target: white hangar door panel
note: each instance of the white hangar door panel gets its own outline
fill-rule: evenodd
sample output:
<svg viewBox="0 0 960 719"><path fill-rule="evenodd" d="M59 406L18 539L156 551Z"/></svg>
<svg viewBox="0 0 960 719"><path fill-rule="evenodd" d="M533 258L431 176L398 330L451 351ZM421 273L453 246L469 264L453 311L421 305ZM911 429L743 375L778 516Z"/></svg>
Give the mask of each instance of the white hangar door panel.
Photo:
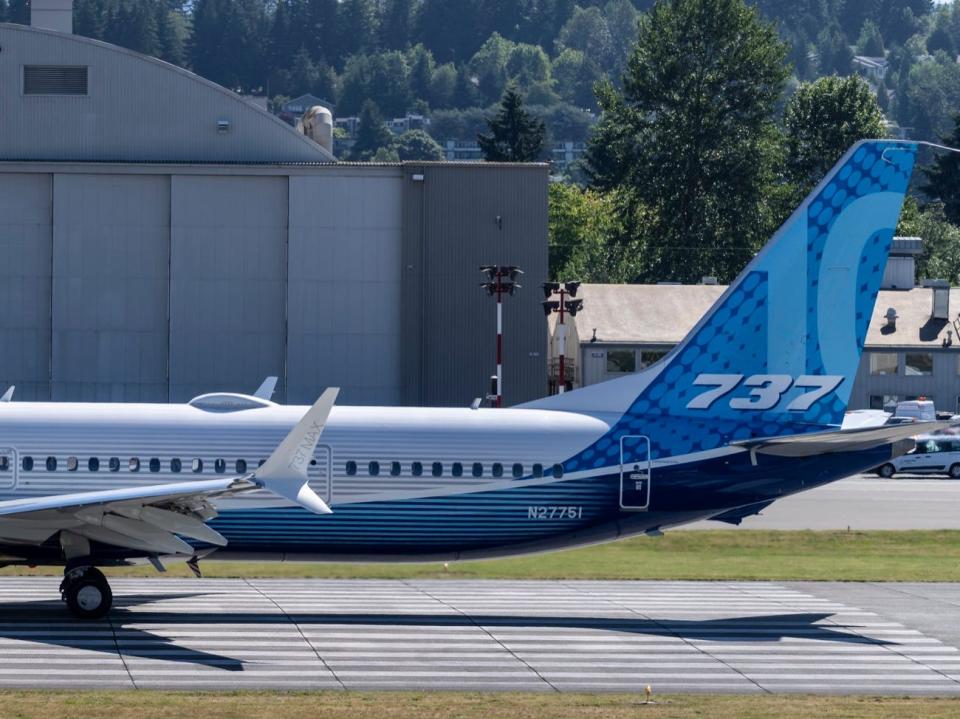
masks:
<svg viewBox="0 0 960 719"><path fill-rule="evenodd" d="M169 219L169 180L167 176L58 174L54 178L53 287L52 333L53 337L52 398L59 401L167 402Z"/></svg>
<svg viewBox="0 0 960 719"><path fill-rule="evenodd" d="M7 384L17 384L15 399L40 400L49 399L50 345L51 183L51 176L46 174L0 174L0 300L0 382L5 390Z"/></svg>
<svg viewBox="0 0 960 719"><path fill-rule="evenodd" d="M171 188L170 373L170 401L185 401L199 394L212 391L253 392L266 375L281 376L273 400L285 401L284 377L287 216L287 178L280 177L173 176Z"/></svg>

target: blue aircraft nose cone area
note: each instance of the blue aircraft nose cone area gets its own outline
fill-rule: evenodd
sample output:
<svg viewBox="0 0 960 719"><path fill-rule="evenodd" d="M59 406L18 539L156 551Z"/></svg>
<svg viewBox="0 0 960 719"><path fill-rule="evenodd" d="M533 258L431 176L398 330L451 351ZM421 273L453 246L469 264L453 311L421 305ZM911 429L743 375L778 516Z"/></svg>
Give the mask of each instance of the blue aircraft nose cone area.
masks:
<svg viewBox="0 0 960 719"><path fill-rule="evenodd" d="M864 142L786 224L770 244L773 251L761 253L692 334L665 361L667 366L651 368L657 374L600 441L563 463L568 472L619 464L621 439L635 434L649 437L652 458L674 456L718 448L734 440L814 431L841 423L883 275L899 211L912 173L917 146L897 141ZM794 385L779 394L783 400L759 409L731 406L731 398L751 400L759 396L740 383L704 408L689 407L690 402L711 388L708 382L693 384L700 375L740 376L777 375L793 382L801 375L842 377L838 385L805 408L786 409L789 401L803 394L805 385ZM771 300L779 307L790 305L790 317L800 325L791 329L797 357L787 376L782 354L776 362L770 358L781 338L768 334L786 331L782 325L770 326ZM826 317L832 326L818 326Z"/></svg>

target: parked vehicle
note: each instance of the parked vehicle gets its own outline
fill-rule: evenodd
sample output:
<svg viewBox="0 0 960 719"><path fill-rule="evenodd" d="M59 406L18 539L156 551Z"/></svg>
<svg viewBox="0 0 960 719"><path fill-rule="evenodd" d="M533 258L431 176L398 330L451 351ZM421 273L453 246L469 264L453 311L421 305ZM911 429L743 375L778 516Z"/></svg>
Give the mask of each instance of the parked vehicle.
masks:
<svg viewBox="0 0 960 719"><path fill-rule="evenodd" d="M880 466L875 471L880 476L888 479L898 472L916 474L938 474L947 475L955 479L960 479L960 436L940 435L926 435L918 437L915 449Z"/></svg>

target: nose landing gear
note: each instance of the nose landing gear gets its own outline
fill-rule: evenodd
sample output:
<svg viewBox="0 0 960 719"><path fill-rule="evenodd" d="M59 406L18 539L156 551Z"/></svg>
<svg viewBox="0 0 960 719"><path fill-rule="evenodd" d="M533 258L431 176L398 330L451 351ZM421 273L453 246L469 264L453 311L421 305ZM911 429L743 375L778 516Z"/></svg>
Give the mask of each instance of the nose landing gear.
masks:
<svg viewBox="0 0 960 719"><path fill-rule="evenodd" d="M100 570L92 566L79 566L66 571L60 587L61 596L74 616L81 619L96 619L105 615L111 609L113 598L111 589L106 578Z"/></svg>

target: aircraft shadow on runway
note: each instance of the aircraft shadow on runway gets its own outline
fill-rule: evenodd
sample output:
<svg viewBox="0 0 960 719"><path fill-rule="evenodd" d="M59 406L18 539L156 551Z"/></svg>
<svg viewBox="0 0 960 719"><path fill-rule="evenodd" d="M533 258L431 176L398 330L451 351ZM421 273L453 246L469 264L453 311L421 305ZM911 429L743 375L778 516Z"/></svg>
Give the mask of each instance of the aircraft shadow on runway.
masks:
<svg viewBox="0 0 960 719"><path fill-rule="evenodd" d="M845 644L889 646L897 643L861 635L855 626L836 623L820 624L834 615L827 613L797 613L766 616L746 616L705 620L690 620L612 617L529 616L501 614L466 615L462 614L351 613L297 612L291 613L227 612L221 613L172 611L156 603L168 600L216 597L216 593L193 593L126 595L119 597L109 620L78 624L66 614L62 602L48 601L5 603L2 607L3 622L0 626L0 637L44 644L116 654L119 648L124 655L178 663L188 663L231 671L243 671L244 663L236 658L189 648L177 640L162 635L162 624L242 624L251 627L295 623L304 629L312 626L372 626L385 628L403 626L456 627L468 628L480 626L493 631L499 628L542 630L572 629L647 635L686 640L732 643L770 643L790 639L836 642ZM42 622L47 631L25 637L18 621L34 623ZM160 625L150 632L135 625Z"/></svg>

